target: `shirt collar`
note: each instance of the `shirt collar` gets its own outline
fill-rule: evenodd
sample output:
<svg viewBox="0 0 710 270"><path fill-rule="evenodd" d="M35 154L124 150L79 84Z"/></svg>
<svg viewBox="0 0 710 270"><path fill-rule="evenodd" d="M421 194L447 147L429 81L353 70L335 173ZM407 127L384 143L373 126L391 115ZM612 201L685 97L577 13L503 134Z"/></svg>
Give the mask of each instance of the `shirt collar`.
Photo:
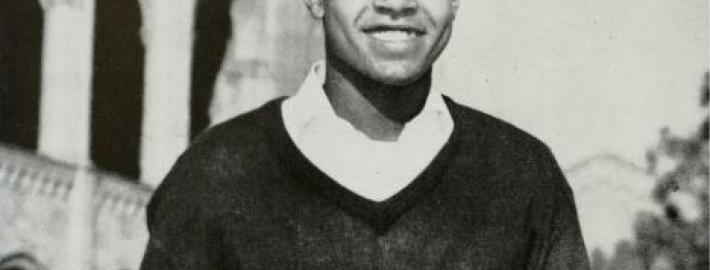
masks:
<svg viewBox="0 0 710 270"><path fill-rule="evenodd" d="M283 113L287 123L287 129L291 132L298 134L314 119L321 116L340 119L336 114L325 93L323 86L325 79L325 70L326 66L324 61L318 61L313 65L297 93L285 101L283 105ZM407 124L417 122L424 117L422 116L434 115L443 122L447 122L451 121L450 115L441 93L437 88L432 87L429 92L423 110Z"/></svg>
<svg viewBox="0 0 710 270"><path fill-rule="evenodd" d="M325 61L319 61L312 66L308 74L296 94L287 100L286 103L291 108L289 112L300 126L305 125L312 119L317 116L330 116L337 117L324 91L323 86L325 79Z"/></svg>

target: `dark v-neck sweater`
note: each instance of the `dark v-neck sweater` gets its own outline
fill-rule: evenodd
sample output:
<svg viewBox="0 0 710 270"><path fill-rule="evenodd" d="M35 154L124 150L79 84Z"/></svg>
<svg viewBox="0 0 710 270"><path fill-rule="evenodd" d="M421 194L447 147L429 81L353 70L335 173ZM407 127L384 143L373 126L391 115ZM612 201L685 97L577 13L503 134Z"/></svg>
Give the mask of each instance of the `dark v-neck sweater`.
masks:
<svg viewBox="0 0 710 270"><path fill-rule="evenodd" d="M383 202L371 201L348 190L322 172L301 153L288 136L280 111L281 99L273 101L254 111L218 125L199 138L181 157L153 196L148 208L149 241L141 269L330 269L589 269L571 191L548 148L533 137L506 123L456 103L447 98L446 103L456 125L449 140L428 167L402 191Z"/></svg>

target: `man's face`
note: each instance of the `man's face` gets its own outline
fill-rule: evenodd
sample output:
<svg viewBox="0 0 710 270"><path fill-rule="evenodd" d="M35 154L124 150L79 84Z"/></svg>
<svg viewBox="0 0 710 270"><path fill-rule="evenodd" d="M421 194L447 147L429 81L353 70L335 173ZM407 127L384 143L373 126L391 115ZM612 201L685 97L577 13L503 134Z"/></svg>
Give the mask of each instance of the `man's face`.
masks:
<svg viewBox="0 0 710 270"><path fill-rule="evenodd" d="M332 60L338 60L373 80L390 85L406 85L414 82L429 70L447 44L451 34L451 26L460 0L307 0L314 14L323 17L327 57Z"/></svg>

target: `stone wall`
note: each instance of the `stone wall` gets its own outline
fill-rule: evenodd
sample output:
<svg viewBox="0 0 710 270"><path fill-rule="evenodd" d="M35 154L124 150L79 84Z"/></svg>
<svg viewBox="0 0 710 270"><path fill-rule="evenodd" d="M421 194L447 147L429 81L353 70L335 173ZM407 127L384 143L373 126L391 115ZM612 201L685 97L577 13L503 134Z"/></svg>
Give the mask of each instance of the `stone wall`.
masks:
<svg viewBox="0 0 710 270"><path fill-rule="evenodd" d="M0 229L0 258L16 253L32 254L42 265L48 266L55 265L61 258L61 252L66 241L64 232L66 231L68 211L67 205L68 195L72 188L73 172L70 167L44 159L37 158L21 152L9 149L1 149L0 154Z"/></svg>
<svg viewBox="0 0 710 270"><path fill-rule="evenodd" d="M78 167L66 164L6 147L0 147L0 229L0 259L19 253L28 254L37 260L46 269L55 269L64 262L67 245L68 217L73 209L69 208L68 201ZM94 269L108 270L137 269L143 254L148 235L145 225L145 207L151 193L151 189L124 178L103 172L89 170L90 180L96 182L92 197L93 207L91 241L93 253L87 254L85 258Z"/></svg>
<svg viewBox="0 0 710 270"><path fill-rule="evenodd" d="M95 263L96 269L114 270L133 269L138 269L145 247L148 236L146 225L145 207L149 199L150 189L144 186L136 185L114 176L106 175L99 175L99 183L94 197L95 205L95 234L94 243L96 252L95 257Z"/></svg>

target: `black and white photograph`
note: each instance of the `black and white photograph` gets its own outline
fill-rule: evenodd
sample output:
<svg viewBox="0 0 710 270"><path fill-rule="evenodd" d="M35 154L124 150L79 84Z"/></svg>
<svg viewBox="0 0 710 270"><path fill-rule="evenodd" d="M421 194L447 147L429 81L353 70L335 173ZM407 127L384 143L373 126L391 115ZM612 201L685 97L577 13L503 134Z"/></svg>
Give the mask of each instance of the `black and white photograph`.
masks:
<svg viewBox="0 0 710 270"><path fill-rule="evenodd" d="M708 147L710 110L710 2L703 0L0 0L0 270L66 270L349 269L416 270L512 269L545 270L710 270L710 154Z"/></svg>

